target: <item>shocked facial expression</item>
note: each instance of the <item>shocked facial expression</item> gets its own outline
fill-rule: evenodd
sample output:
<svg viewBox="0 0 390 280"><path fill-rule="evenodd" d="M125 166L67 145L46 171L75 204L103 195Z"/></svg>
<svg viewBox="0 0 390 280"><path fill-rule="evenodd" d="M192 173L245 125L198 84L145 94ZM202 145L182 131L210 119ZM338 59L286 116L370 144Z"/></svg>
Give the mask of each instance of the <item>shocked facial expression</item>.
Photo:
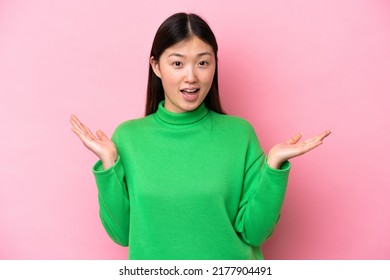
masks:
<svg viewBox="0 0 390 280"><path fill-rule="evenodd" d="M161 80L164 89L165 101L165 109L175 113L181 113L195 110L204 100L210 90L213 80L216 67L216 61L214 52L211 46L195 36L187 40L183 41L176 44L165 50L160 57L159 62L151 58L151 65L154 72Z"/></svg>

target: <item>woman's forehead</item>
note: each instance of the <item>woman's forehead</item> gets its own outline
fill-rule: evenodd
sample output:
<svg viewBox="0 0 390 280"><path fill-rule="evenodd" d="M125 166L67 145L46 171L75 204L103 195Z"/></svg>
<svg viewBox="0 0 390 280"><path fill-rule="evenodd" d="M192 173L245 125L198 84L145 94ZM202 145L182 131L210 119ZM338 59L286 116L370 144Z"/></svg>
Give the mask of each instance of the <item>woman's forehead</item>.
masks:
<svg viewBox="0 0 390 280"><path fill-rule="evenodd" d="M204 41L200 39L196 36L193 36L188 39L183 40L168 48L163 52L168 56L173 56L171 55L180 56L191 56L196 55L194 56L205 55L214 55L214 52L212 46Z"/></svg>

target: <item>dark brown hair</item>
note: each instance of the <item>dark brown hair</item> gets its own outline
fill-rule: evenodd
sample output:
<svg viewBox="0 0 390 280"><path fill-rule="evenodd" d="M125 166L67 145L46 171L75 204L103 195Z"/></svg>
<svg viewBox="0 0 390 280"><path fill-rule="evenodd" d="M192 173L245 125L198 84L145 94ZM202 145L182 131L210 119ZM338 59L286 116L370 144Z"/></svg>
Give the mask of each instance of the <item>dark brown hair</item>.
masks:
<svg viewBox="0 0 390 280"><path fill-rule="evenodd" d="M216 67L212 85L204 101L207 108L219 113L224 114L219 98L218 77L218 62L217 55L218 47L216 39L210 27L202 18L195 14L176 13L165 20L157 30L152 46L150 55L154 60L158 62L163 52L168 48L183 40L188 40L195 36L202 40L211 46L213 49L216 61ZM165 99L163 87L160 78L155 75L150 64L149 66L149 70L145 116L149 115L157 111L158 105L161 101Z"/></svg>

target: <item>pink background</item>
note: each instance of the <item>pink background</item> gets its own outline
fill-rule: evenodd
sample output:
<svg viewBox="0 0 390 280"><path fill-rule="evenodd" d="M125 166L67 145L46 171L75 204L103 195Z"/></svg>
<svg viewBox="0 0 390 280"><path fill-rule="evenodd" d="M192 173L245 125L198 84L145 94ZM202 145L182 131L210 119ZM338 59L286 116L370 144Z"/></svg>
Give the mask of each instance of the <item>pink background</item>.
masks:
<svg viewBox="0 0 390 280"><path fill-rule="evenodd" d="M91 168L96 159L81 143L70 130L69 115L75 113L94 130L100 128L110 134L121 121L143 116L149 51L155 31L165 18L177 11L194 12L204 17L214 30L220 45L220 83L223 105L230 114L246 118L254 125L265 151L277 143L300 131L308 137L327 129L334 131L324 145L306 156L292 160L293 166L281 220L273 236L263 247L267 259L390 259L390 177L388 173L390 110L390 6L388 1L354 0L313 1L309 0L289 1L151 1L79 1L20 1L2 0L0 4L0 89L1 99L0 122L1 126L0 173L0 259L127 259L127 249L115 245L106 235L98 217L97 193Z"/></svg>

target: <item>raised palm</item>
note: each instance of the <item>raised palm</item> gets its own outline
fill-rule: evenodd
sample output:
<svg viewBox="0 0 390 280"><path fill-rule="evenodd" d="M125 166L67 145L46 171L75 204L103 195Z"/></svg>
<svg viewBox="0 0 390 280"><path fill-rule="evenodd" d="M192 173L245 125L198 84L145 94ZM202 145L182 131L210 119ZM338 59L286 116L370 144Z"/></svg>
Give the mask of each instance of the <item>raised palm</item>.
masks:
<svg viewBox="0 0 390 280"><path fill-rule="evenodd" d="M301 155L306 153L322 144L324 139L332 133L328 129L322 133L306 140L299 142L302 137L302 133L298 133L285 142L277 144L271 148L268 154L268 159L267 161L270 166L274 168L279 168L282 163L290 159Z"/></svg>
<svg viewBox="0 0 390 280"><path fill-rule="evenodd" d="M79 119L73 114L70 119L72 126L71 130L78 136L85 146L100 158L103 164L103 168L106 169L114 164L118 156L117 150L115 144L100 130L97 131L95 136L89 128L79 121Z"/></svg>

